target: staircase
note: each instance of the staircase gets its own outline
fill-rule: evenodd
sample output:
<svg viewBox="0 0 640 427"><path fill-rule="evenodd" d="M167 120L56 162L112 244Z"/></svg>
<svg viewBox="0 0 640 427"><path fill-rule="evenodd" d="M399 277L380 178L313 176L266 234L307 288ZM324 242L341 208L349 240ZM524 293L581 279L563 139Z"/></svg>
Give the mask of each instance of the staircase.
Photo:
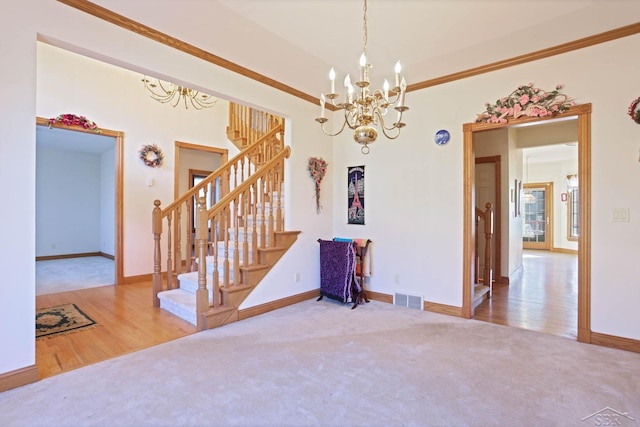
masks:
<svg viewBox="0 0 640 427"><path fill-rule="evenodd" d="M230 102L228 136L241 150L239 154L162 210L158 199L154 202L153 219L154 249L153 298L154 304L192 323L200 330L218 327L238 320L238 307L298 238L299 231L284 231L283 197L284 161L290 154L290 148L283 145L284 121L280 118ZM214 205L208 207L206 194L216 185L226 194ZM194 217L194 209L196 214L194 239L189 219ZM166 256L162 258L163 237ZM163 222L167 227L163 233Z"/></svg>
<svg viewBox="0 0 640 427"><path fill-rule="evenodd" d="M475 216L475 228L476 232L475 247L475 273L473 303L474 308L481 304L485 300L491 298L493 294L493 286L494 282L493 278L492 261L492 247L491 242L493 235L494 221L492 203L486 203L484 211L476 207ZM484 259L482 273L482 278L478 277L480 273L480 253L479 249L480 237L480 228L479 230L480 221L482 221L484 226L484 235L485 239L483 255Z"/></svg>

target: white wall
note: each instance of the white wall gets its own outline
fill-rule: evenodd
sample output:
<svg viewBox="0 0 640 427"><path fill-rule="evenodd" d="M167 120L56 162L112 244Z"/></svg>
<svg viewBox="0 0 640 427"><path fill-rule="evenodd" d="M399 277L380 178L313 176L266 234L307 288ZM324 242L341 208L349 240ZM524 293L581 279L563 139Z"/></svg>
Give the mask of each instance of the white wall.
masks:
<svg viewBox="0 0 640 427"><path fill-rule="evenodd" d="M264 107L287 118L287 142L293 149L287 165L286 228L303 230L293 250L288 252L242 306L253 306L319 287L317 238L336 235L371 238L374 242L372 290L389 293L398 285L423 295L428 301L460 307L462 302L462 224L463 178L462 123L473 121L486 102L508 94L518 85L532 81L544 89L566 83L566 92L580 103L593 103L592 128L593 173L592 242L592 327L593 331L640 340L639 282L633 266L638 253L638 240L628 237L640 235L640 198L636 196L640 173L637 160L639 127L626 116L626 107L636 96L630 88L638 88L636 53L640 47L639 34L590 48L407 94L407 126L397 141L377 141L365 157L347 132L332 141L320 133L314 120L319 109L314 105L186 55L50 0L34 0L28 5L20 3L5 11L5 23L0 29L4 75L0 87L5 98L21 100L19 109L12 102L0 105L0 145L0 198L10 209L2 209L0 221L9 225L0 248L0 266L6 275L2 285L3 298L0 307L0 341L13 351L0 354L0 373L35 364L33 331L34 305L34 239L35 133L33 123L37 112L46 117L65 112L82 113L104 127L125 131L125 275L148 273L151 265L149 213L154 197L169 201L172 190L171 175L163 169L157 171L157 185L151 189L143 186L148 171L137 164L137 150L142 143L158 142L166 151L170 171L172 154L166 143L175 139L197 142L195 126L183 130L175 111L162 120L173 132L156 132L157 119L149 120L135 113L117 111L128 103L128 91L101 94L101 86L108 85L99 74L94 76L90 88L80 87L36 109L36 33L42 40L58 43L141 70L155 70L205 90ZM346 225L346 167L365 164L367 168L366 190L366 226ZM317 216L313 199L313 183L305 168L310 156L325 157L330 167L322 185L324 210ZM97 97L114 97L119 104L80 105L74 97L90 90ZM627 206L632 214L630 223L611 223L610 208ZM440 147L432 141L437 129L449 129L452 141ZM64 79L80 78L68 69ZM294 283L295 272L301 272L301 283ZM59 80L48 82L53 93ZM141 132L140 122L146 123L148 132Z"/></svg>
<svg viewBox="0 0 640 427"><path fill-rule="evenodd" d="M640 330L630 325L640 324L640 314L635 308L640 302L640 282L630 266L634 263L632 254L639 254L637 241L624 236L638 235L640 223L633 215L640 207L635 184L640 176L637 159L639 127L626 116L626 107L636 97L629 88L638 86L634 73L634 51L640 47L640 36L632 36L586 49L407 94L407 126L398 140L375 142L368 156L362 156L348 134L336 137L336 163L334 225L335 234L371 238L375 244L374 275L371 279L371 289L389 294L398 287L423 295L427 301L460 306L462 297L462 256L463 144L462 123L473 121L484 108L484 103L507 95L519 85L531 82L546 90L561 82L566 85L564 91L580 103L593 103L592 126L592 299L591 315L593 331L636 339L640 338ZM346 165L367 164L367 224L363 227L346 225ZM511 142L508 176L522 180L522 151ZM633 218L627 223L611 223L610 208L629 207ZM437 146L433 139L438 129L449 129L452 140L445 146ZM510 215L513 239L522 227L521 218ZM518 267L512 262L519 259L518 253L509 255L511 272ZM520 248L521 236L509 247ZM393 283L396 273L400 276L399 284Z"/></svg>
<svg viewBox="0 0 640 427"><path fill-rule="evenodd" d="M36 256L64 255L96 252L100 251L101 218L100 214L101 194L101 156L96 154L39 147L37 151L36 160L37 169L36 178Z"/></svg>

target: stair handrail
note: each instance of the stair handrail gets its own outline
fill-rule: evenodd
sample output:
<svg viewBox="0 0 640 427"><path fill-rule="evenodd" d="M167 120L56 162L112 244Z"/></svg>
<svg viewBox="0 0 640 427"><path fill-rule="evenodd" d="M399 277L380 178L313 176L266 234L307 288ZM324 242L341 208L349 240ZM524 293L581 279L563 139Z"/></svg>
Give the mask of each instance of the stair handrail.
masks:
<svg viewBox="0 0 640 427"><path fill-rule="evenodd" d="M247 202L245 198L249 193L253 195L248 197L258 197L255 185L261 180L260 189L267 190L264 178L268 176L276 177L275 185L271 181L268 190L269 194L281 191L280 186L281 172L284 159L289 158L291 151L290 147L286 146L255 172L222 198L210 209L205 210L204 199L199 197L196 226L196 242L198 262L198 289L196 293L196 320L198 329L204 329L206 321L204 317L204 312L211 307L215 309L221 305L220 286L218 278L218 239L216 226L211 227L210 224L220 224L225 228L230 225L235 226L234 263L233 269L235 285L239 285L240 270L239 259L239 245L243 244L244 262L248 266L248 243L245 224L245 237L243 242L238 242L239 220L234 220L232 225L227 223L229 217L235 217L229 213L238 210L238 206L246 206ZM266 248L267 236L270 236L270 242L275 242L275 231L283 228L279 194L276 208L272 204L269 208L268 225L265 225L264 210L265 199L261 197L263 219L261 225L261 246ZM206 282L207 273L206 250L207 245L213 245L214 271L212 276L213 296L212 305L209 304L209 294ZM225 250L223 257L225 282L224 286L230 286L229 279L230 266L228 258L229 237L225 231L222 242L224 242ZM252 256L254 265L258 262L257 249L257 233L254 229ZM246 216L251 214L247 209L241 209L244 217L240 220L246 224ZM273 209L277 210L275 220L273 216ZM265 191L258 192L263 196Z"/></svg>
<svg viewBox="0 0 640 427"><path fill-rule="evenodd" d="M215 171L214 171L199 183L195 186L188 190L166 207L162 209L162 218L166 217L170 212L174 210L188 199L198 194L200 190L220 177L226 172L230 170L232 166L236 165L240 160L252 156L249 153L267 141L278 133L284 131L282 125L279 125L270 131L258 140L241 151L224 165L222 165ZM282 145L283 147L283 140L279 139L280 145L275 149L279 152Z"/></svg>
<svg viewBox="0 0 640 427"><path fill-rule="evenodd" d="M493 292L493 282L492 259L491 241L493 236L494 228L494 215L492 205L491 203L487 202L484 211L477 207L475 211L476 223L475 273L478 274L480 262L479 259L479 221L483 219L484 227L485 241L483 279L483 283L485 286L489 286L489 297L491 297Z"/></svg>

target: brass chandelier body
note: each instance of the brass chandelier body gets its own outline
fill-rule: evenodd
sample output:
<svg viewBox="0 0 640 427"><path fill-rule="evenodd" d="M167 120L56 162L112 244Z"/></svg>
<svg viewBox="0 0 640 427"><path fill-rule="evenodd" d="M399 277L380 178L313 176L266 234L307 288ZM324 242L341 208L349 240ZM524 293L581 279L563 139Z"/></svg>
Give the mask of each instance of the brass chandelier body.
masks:
<svg viewBox="0 0 640 427"><path fill-rule="evenodd" d="M146 89L148 90L152 98L161 103L167 103L175 107L182 101L187 110L190 105L197 110L213 107L217 103L217 99L207 94L201 93L190 88L172 83L163 82L159 79L151 80L145 76L142 80Z"/></svg>
<svg viewBox="0 0 640 427"><path fill-rule="evenodd" d="M347 94L343 102L339 102L340 95L335 91L335 73L333 67L330 72L331 91L325 97L324 93L320 96L321 116L315 119L320 124L322 132L330 136L335 136L339 134L347 127L354 131L354 140L362 146L361 150L363 154L368 154L370 149L367 145L377 140L378 132L376 127L380 127L383 134L390 139L396 139L405 125L402 121L403 113L409 109L404 103L406 88L405 78L400 75L401 69L399 61L395 67L395 86L391 89L387 80L384 81L383 89L372 90L370 86L369 73L371 66L367 61L367 0L364 0L363 11L363 52L360 58L360 67L359 80L355 84L359 90L357 94L352 84L348 73L344 80L344 84ZM329 121L325 116L325 105L327 98L334 107L344 110L344 120L339 130L333 134L325 129L325 123ZM397 117L392 124L385 123L385 116L392 107L397 111Z"/></svg>

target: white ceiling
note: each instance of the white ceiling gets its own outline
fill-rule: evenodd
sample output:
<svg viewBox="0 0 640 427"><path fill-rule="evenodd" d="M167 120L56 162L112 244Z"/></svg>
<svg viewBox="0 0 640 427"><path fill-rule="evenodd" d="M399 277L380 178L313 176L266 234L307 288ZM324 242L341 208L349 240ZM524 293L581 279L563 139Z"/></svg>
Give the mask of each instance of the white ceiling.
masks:
<svg viewBox="0 0 640 427"><path fill-rule="evenodd" d="M392 79L394 62L400 60L409 85L543 49L631 24L640 23L640 0L368 0L368 57L372 66L372 84L379 88L384 78ZM363 0L93 0L93 2L124 16L316 97L322 92L328 92L328 70L334 66L340 83L347 72L356 75L363 41Z"/></svg>

